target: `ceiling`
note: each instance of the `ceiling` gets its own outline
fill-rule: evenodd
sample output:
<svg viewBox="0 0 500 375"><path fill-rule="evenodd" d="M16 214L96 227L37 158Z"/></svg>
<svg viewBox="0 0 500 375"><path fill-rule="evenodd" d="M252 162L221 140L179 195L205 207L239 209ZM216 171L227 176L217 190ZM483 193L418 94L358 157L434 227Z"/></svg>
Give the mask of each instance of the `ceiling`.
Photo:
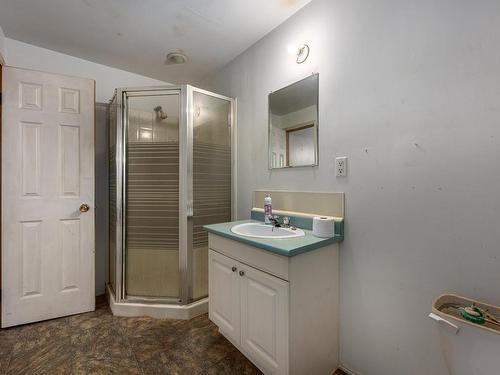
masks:
<svg viewBox="0 0 500 375"><path fill-rule="evenodd" d="M100 0L0 0L0 24L7 37L81 58L173 83L196 83L221 68L297 11L312 0ZM173 51L183 51L190 60L181 65L164 65L166 54Z"/></svg>

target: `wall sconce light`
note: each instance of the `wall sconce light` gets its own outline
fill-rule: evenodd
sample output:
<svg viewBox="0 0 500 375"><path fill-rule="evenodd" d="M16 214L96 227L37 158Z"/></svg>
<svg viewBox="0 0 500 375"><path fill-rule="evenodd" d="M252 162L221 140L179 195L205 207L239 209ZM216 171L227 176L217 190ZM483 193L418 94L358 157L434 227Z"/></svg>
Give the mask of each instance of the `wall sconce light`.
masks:
<svg viewBox="0 0 500 375"><path fill-rule="evenodd" d="M292 45L288 46L288 52L291 54L296 56L296 62L297 64L301 64L306 61L308 57L310 52L310 48L307 44L303 44L303 45L297 48L297 47Z"/></svg>

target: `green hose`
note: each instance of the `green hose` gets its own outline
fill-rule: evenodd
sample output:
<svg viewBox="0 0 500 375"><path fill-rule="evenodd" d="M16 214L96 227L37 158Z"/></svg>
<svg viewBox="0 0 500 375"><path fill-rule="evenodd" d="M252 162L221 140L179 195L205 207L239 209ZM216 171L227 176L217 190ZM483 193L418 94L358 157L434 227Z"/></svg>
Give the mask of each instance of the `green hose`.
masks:
<svg viewBox="0 0 500 375"><path fill-rule="evenodd" d="M463 318L474 323L479 324L484 324L485 322L485 318L483 312L478 308L474 306L470 306L472 307L459 308L460 313Z"/></svg>

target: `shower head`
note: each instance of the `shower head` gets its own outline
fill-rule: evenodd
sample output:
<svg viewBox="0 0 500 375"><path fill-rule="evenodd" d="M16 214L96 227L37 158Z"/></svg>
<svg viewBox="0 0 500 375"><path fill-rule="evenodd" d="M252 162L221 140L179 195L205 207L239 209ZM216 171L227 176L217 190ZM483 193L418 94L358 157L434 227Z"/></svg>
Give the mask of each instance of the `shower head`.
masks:
<svg viewBox="0 0 500 375"><path fill-rule="evenodd" d="M168 115L164 112L161 106L158 106L154 108L155 113L156 111L157 118L161 119L159 120L163 120L167 119Z"/></svg>

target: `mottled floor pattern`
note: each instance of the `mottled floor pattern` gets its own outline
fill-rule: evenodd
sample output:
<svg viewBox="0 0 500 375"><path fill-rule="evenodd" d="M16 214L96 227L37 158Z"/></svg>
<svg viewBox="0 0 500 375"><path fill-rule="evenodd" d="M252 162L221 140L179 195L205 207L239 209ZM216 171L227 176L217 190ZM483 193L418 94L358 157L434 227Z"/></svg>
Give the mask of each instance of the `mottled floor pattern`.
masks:
<svg viewBox="0 0 500 375"><path fill-rule="evenodd" d="M189 321L173 320L160 320L146 317L134 318L115 317L111 313L104 298L97 298L96 311L13 328L0 330L0 374L140 374L212 374L216 375L233 374L262 374L232 344L219 334L215 325L209 321L206 314Z"/></svg>

